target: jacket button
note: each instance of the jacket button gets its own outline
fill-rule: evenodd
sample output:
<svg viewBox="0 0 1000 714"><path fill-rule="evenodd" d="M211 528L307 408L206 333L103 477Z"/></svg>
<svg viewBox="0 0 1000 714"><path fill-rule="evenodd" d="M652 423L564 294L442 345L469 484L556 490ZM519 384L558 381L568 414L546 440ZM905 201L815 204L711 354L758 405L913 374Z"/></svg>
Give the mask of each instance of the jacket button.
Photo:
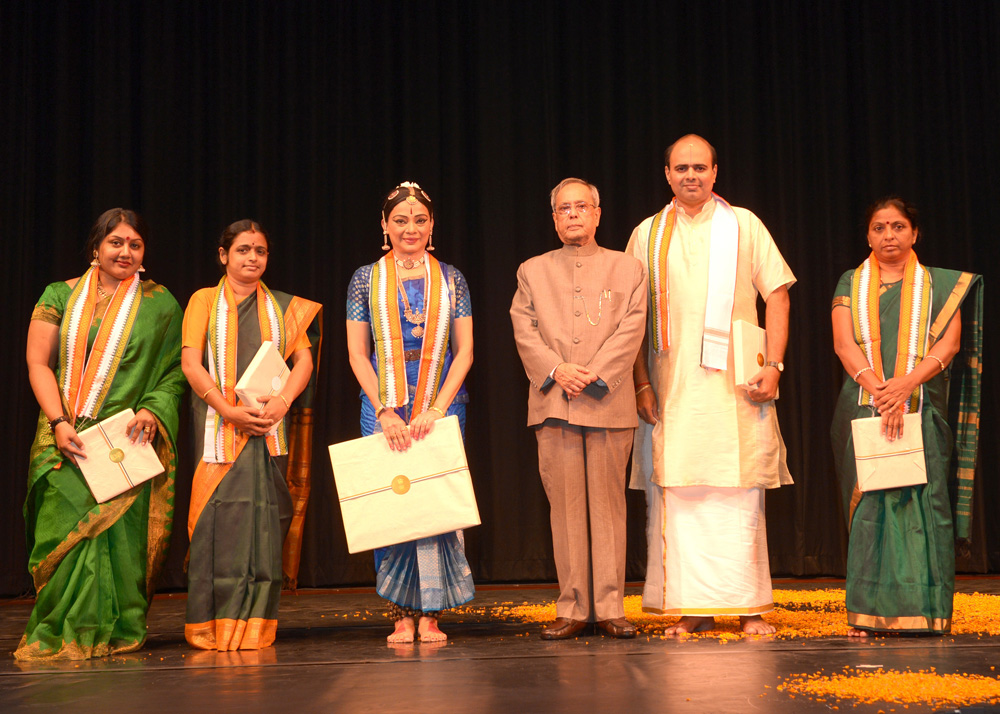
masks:
<svg viewBox="0 0 1000 714"><path fill-rule="evenodd" d="M576 267L582 267L582 262L578 262L580 261L576 262Z"/></svg>
<svg viewBox="0 0 1000 714"><path fill-rule="evenodd" d="M577 293L581 292L582 288L580 286L576 286L574 289Z"/></svg>
<svg viewBox="0 0 1000 714"><path fill-rule="evenodd" d="M580 342L580 339L578 338L574 338L573 341L576 345L577 344Z"/></svg>

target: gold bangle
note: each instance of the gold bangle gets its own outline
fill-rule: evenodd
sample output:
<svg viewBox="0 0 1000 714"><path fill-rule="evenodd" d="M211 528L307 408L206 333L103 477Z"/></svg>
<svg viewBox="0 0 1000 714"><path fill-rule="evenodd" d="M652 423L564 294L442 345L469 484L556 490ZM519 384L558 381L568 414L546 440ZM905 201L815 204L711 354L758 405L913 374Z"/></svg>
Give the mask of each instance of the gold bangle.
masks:
<svg viewBox="0 0 1000 714"><path fill-rule="evenodd" d="M935 360L939 363L941 372L945 371L946 367L944 363L941 359L936 356L932 354L927 354L926 356Z"/></svg>
<svg viewBox="0 0 1000 714"><path fill-rule="evenodd" d="M282 399L286 407L286 410L290 409L289 404L283 395L283 394L279 393L277 396Z"/></svg>
<svg viewBox="0 0 1000 714"><path fill-rule="evenodd" d="M635 391L635 395L637 396L643 391L646 389L651 389L651 385L648 383L644 383Z"/></svg>
<svg viewBox="0 0 1000 714"><path fill-rule="evenodd" d="M376 420L378 420L383 412L390 408L382 404L382 406L377 410L376 411Z"/></svg>
<svg viewBox="0 0 1000 714"><path fill-rule="evenodd" d="M853 376L853 381L857 382L860 375L867 371L875 372L871 366L865 366L857 371Z"/></svg>
<svg viewBox="0 0 1000 714"><path fill-rule="evenodd" d="M207 390L206 390L202 396L202 401L207 401L207 395L213 390L219 389L218 386L214 385ZM221 389L220 392L221 394Z"/></svg>
<svg viewBox="0 0 1000 714"><path fill-rule="evenodd" d="M446 416L445 412L440 409L439 407L435 406L431 406L430 405L429 410L433 410L438 412L441 416L442 418Z"/></svg>

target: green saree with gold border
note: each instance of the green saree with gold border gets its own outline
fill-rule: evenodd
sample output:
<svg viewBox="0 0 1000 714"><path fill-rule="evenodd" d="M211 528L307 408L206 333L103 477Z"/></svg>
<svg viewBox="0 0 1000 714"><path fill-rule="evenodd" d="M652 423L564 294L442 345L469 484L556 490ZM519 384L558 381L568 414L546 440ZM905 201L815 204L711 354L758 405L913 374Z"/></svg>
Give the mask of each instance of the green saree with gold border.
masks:
<svg viewBox="0 0 1000 714"><path fill-rule="evenodd" d="M57 448L44 414L40 414L31 453L27 497L24 507L30 570L37 596L26 630L14 656L21 661L99 657L139 649L146 639L146 617L157 575L165 559L172 526L179 403L186 384L180 365L182 313L178 304L166 288L144 280L140 306L124 352L100 412L94 420L80 418L75 425L77 432L127 408L149 410L159 422L153 445L166 470L161 475L102 504L96 503L81 473ZM71 289L66 282L49 284L33 311L32 319L61 325ZM101 320L95 318L88 340L89 351ZM62 364L56 367L57 381L61 378Z"/></svg>
<svg viewBox="0 0 1000 714"><path fill-rule="evenodd" d="M872 408L859 406L859 386L846 374L831 429L835 463L849 529L846 598L849 625L863 630L946 633L950 631L955 574L954 540L969 537L973 480L978 440L982 342L982 281L979 275L930 267L933 290L929 349L960 311L962 324L961 349L947 369L923 384L922 432L928 484L862 493L858 489L851 425L852 419L872 416ZM881 350L886 379L891 378L896 359L901 283L887 285L880 294ZM832 305L850 307L852 269L841 276Z"/></svg>

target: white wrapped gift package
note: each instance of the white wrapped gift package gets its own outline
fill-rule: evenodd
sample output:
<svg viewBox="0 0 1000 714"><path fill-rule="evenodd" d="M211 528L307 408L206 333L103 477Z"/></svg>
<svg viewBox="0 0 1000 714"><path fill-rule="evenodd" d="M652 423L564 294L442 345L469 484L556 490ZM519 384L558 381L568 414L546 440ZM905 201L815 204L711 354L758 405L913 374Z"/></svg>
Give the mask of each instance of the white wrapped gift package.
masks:
<svg viewBox="0 0 1000 714"><path fill-rule="evenodd" d="M235 386L235 393L246 406L261 407L258 397L265 396L271 396L281 392L288 380L290 371L285 361L277 350L272 341L263 341L254 357Z"/></svg>
<svg viewBox="0 0 1000 714"><path fill-rule="evenodd" d="M436 421L430 433L420 441L413 440L405 452L391 451L382 433L332 445L329 449L350 554L449 532L481 524L457 416L453 415Z"/></svg>
<svg viewBox="0 0 1000 714"><path fill-rule="evenodd" d="M891 442L881 434L881 416L852 420L852 429L859 491L864 492L917 485L927 483L921 426L921 413L903 415L903 436Z"/></svg>
<svg viewBox="0 0 1000 714"><path fill-rule="evenodd" d="M164 466L159 462L153 445L143 445L138 441L132 444L126 431L126 425L136 416L130 407L79 433L87 458L77 458L77 462L96 501L103 503L128 490L147 481L164 472Z"/></svg>

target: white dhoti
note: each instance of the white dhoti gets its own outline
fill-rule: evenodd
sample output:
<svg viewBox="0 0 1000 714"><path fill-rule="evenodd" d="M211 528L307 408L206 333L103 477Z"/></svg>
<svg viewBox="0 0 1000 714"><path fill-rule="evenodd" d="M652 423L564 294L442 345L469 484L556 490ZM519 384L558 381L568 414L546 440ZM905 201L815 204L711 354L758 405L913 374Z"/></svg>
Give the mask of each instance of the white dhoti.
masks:
<svg viewBox="0 0 1000 714"><path fill-rule="evenodd" d="M649 547L646 580L643 596L643 610L659 614L697 616L734 615L753 616L773 610L767 546L763 489L696 487L665 488L649 483L647 487L647 542Z"/></svg>
<svg viewBox="0 0 1000 714"><path fill-rule="evenodd" d="M732 290L731 320L742 319L756 326L758 297L768 298L776 289L794 284L794 277L763 224L748 210L732 206L739 232L735 275L723 280L714 271L732 258L724 241L715 249L716 201L709 201L695 216L678 207L665 265L649 251L654 218L646 219L633 233L626 252L646 260L651 282L658 276L667 296L669 317L651 307L648 333L664 323L670 339L665 349L650 351L648 362L650 388L658 399L657 425L640 424L635 436L631 487L646 489L648 561L642 609L654 613L697 616L730 615L758 615L773 609L764 517L764 490L792 483L773 402L757 403L735 385L732 346L728 344L724 370L718 358L706 359L706 341L722 343L732 326L720 325L715 307L725 291Z"/></svg>

